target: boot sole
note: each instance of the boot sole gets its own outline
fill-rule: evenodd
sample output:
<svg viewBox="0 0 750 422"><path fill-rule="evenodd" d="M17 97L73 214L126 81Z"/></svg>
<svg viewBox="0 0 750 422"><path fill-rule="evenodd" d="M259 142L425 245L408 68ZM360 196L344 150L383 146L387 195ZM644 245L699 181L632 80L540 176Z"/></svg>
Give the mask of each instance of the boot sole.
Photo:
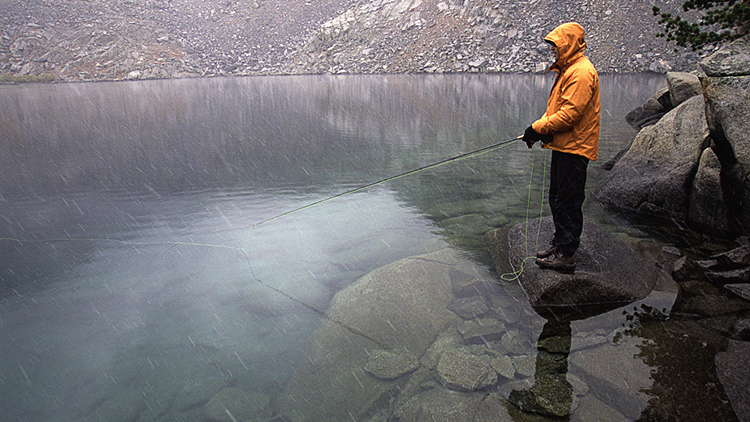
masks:
<svg viewBox="0 0 750 422"><path fill-rule="evenodd" d="M540 267L544 269L549 269L568 272L573 272L575 269L575 264L566 265L564 264L557 264L559 265L550 264L541 259L537 259L536 264Z"/></svg>

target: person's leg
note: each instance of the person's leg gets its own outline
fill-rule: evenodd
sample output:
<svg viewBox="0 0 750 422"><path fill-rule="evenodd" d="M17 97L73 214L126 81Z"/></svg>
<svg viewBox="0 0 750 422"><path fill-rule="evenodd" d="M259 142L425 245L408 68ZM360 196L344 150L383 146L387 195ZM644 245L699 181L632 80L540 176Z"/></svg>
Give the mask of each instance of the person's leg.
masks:
<svg viewBox="0 0 750 422"><path fill-rule="evenodd" d="M585 187L587 172L588 159L582 156L553 151L551 175L550 196L549 201L555 227L555 232L553 241L561 252L567 256L572 256L579 247L583 224L582 205L585 199Z"/></svg>

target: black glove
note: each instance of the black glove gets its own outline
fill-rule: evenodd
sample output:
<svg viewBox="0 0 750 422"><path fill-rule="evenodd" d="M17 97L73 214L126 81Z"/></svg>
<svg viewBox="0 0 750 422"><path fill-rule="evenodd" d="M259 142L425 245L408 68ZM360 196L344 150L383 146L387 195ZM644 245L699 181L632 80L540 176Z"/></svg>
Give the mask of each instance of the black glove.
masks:
<svg viewBox="0 0 750 422"><path fill-rule="evenodd" d="M532 148L533 144L538 141L541 140L541 135L536 132L532 127L533 126L529 126L525 131L522 140L527 144L528 148Z"/></svg>
<svg viewBox="0 0 750 422"><path fill-rule="evenodd" d="M528 148L532 148L533 144L538 141L540 141L545 144L547 144L553 141L553 135L549 134L543 135L538 133L530 126L526 129L522 138L527 144Z"/></svg>

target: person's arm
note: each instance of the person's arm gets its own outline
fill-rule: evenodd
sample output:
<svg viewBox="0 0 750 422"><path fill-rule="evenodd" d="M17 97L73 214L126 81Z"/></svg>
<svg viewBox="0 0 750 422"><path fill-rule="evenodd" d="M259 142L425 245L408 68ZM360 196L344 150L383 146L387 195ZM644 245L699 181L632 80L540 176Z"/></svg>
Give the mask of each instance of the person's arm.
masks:
<svg viewBox="0 0 750 422"><path fill-rule="evenodd" d="M534 131L540 134L551 134L570 130L576 122L580 120L588 106L594 93L594 77L587 71L584 70L573 74L565 81L560 81L564 84L560 99L562 103L560 109L552 115L543 117L532 124Z"/></svg>

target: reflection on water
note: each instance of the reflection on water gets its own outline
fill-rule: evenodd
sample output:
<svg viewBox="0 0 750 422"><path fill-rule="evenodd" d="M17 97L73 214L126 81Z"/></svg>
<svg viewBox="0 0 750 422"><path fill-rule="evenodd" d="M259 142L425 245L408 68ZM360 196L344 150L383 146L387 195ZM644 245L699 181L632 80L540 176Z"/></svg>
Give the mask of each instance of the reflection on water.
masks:
<svg viewBox="0 0 750 422"><path fill-rule="evenodd" d="M652 397L662 379L651 376L652 368L671 365L659 345L664 336L626 329L622 310L556 325L535 314L516 283L499 283L486 267L482 234L491 228L508 226L539 213L546 153L515 143L487 154L426 171L328 201L277 219L273 217L366 184L516 136L543 110L551 83L550 76L475 75L471 76L327 76L208 79L114 83L0 86L0 134L5 144L0 159L4 172L0 193L1 299L0 303L2 412L11 421L133 421L284 420L280 414L340 421L332 415L367 420L439 418L441 401L475 415L505 412L513 391L536 391L544 384L563 385L573 418L600 409L629 421L667 407ZM628 144L634 134L621 118L664 84L662 77L603 76L602 158L607 159ZM435 371L448 346L481 355L496 368L496 382L478 393L456 393L436 387L446 379ZM357 280L360 287L393 268L387 265L408 257L402 268L421 268L426 295L442 285L440 304L420 302L416 289L388 297L420 277L387 278L373 286L392 284L375 302L342 302L353 290L332 298ZM389 345L420 363L395 381L383 381L361 367L346 367ZM479 317L503 328L488 339L466 341L468 327ZM586 214L626 236L636 231L612 225L613 219L589 201ZM643 302L657 309L671 306L675 293L666 288ZM422 324L403 307L435 309ZM620 358L629 371L611 369L611 361L598 362L604 353ZM727 410L719 396L706 398L707 406ZM598 166L590 166L590 188L602 177ZM320 399L303 403L296 388ZM679 408L679 395L667 395L670 407ZM307 365L320 369L307 379ZM356 399L373 407L356 408Z"/></svg>

